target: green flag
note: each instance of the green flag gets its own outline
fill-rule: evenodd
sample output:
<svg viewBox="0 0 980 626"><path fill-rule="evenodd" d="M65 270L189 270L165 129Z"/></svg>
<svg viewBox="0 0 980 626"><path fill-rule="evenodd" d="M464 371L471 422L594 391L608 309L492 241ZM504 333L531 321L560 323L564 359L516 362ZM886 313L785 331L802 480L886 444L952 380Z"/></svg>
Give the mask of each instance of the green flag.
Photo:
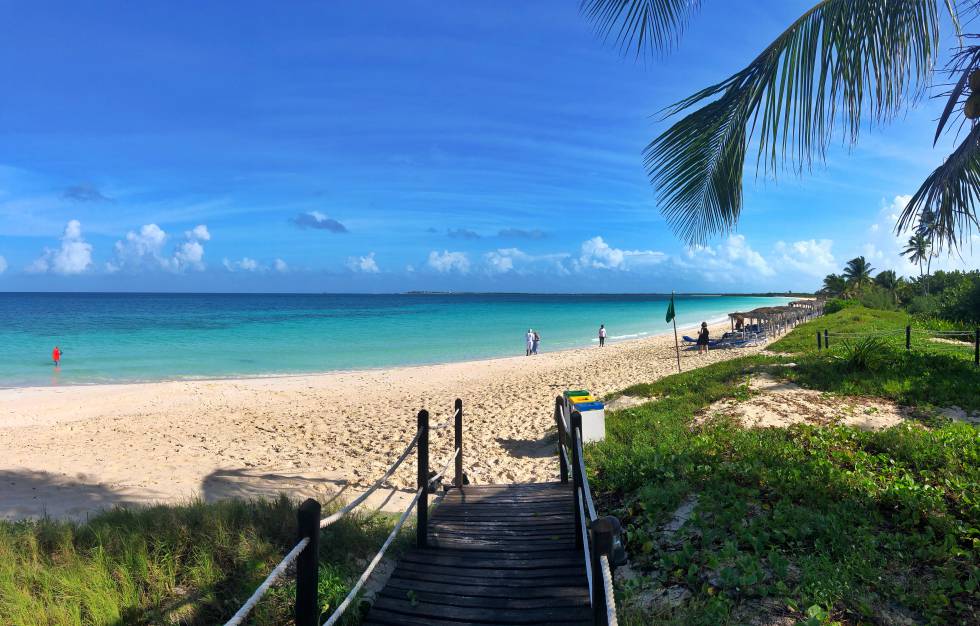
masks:
<svg viewBox="0 0 980 626"><path fill-rule="evenodd" d="M674 301L673 294L672 294L668 308L666 314L666 322L670 322L674 319L675 315Z"/></svg>

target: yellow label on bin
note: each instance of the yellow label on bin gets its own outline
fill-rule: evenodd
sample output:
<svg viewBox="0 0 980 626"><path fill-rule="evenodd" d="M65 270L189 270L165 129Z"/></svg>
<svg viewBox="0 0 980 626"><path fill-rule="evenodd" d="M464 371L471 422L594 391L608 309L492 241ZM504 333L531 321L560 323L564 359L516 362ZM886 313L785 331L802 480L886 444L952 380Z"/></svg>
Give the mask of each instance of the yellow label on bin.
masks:
<svg viewBox="0 0 980 626"><path fill-rule="evenodd" d="M593 402L596 400L590 395L585 396L573 396L569 397L569 401L573 404L585 403L588 402Z"/></svg>

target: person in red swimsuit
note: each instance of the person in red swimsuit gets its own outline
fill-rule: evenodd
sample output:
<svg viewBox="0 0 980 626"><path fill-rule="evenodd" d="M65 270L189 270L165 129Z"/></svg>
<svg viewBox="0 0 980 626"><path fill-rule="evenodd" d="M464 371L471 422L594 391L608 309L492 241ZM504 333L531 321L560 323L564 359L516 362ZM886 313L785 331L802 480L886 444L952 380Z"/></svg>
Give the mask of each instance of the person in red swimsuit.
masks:
<svg viewBox="0 0 980 626"><path fill-rule="evenodd" d="M55 346L52 352L52 357L55 366L60 366L60 360L62 353L61 349L57 346Z"/></svg>

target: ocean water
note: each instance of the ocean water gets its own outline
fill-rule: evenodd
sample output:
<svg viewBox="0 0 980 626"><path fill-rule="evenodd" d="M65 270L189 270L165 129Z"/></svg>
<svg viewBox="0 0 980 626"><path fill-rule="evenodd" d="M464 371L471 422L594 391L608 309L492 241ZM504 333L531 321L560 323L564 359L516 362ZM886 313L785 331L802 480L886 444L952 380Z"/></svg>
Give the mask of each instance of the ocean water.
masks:
<svg viewBox="0 0 980 626"><path fill-rule="evenodd" d="M643 295L510 295L504 294L410 295L94 294L34 294L0 293L0 387L78 384L318 372L455 361L524 354L524 335L529 327L541 333L541 352L595 344L599 323L606 324L609 342L668 332L672 329L664 320L668 297ZM678 328L723 318L728 312L784 303L790 299L728 296L676 296ZM62 366L56 370L49 357L55 344L63 350Z"/></svg>

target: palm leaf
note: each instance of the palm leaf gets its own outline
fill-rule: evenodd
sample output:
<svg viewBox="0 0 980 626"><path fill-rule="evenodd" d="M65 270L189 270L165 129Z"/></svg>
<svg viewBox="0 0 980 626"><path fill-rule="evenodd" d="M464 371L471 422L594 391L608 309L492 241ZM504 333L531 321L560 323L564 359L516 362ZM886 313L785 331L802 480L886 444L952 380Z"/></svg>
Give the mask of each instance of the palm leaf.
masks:
<svg viewBox="0 0 980 626"><path fill-rule="evenodd" d="M700 0L581 0L580 10L593 25L604 40L613 41L624 55L635 49L635 55L640 56L644 51L667 52L674 46L688 20L699 8Z"/></svg>
<svg viewBox="0 0 980 626"><path fill-rule="evenodd" d="M939 28L937 0L823 0L795 22L746 67L725 80L700 91L666 109L666 115L679 114L699 105L649 144L644 153L647 172L659 192L662 211L675 232L690 244L703 244L710 235L726 232L736 225L742 207L742 184L745 156L750 141L758 141L757 171L772 175L782 164L801 171L823 156L839 119L845 139L856 142L864 116L879 123L896 115L927 80L937 51Z"/></svg>
<svg viewBox="0 0 980 626"><path fill-rule="evenodd" d="M946 160L943 164L934 170L912 197L901 214L896 226L896 232L903 232L916 222L920 213L928 208L934 212L933 238L940 246L946 245L954 249L958 247L958 241L964 240L974 227L980 228L975 208L980 202L980 125L974 125L963 141Z"/></svg>

